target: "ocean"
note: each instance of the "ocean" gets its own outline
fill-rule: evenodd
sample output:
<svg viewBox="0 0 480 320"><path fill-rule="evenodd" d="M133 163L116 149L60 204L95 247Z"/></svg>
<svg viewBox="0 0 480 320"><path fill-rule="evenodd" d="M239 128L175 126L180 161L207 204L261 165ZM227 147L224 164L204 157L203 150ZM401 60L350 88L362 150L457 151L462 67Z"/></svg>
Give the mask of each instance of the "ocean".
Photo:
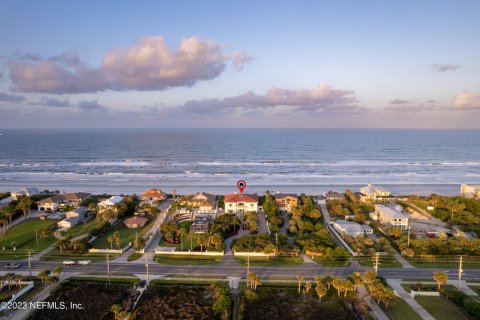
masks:
<svg viewBox="0 0 480 320"><path fill-rule="evenodd" d="M236 181L241 178L247 181L247 192L274 191L319 194L330 190L341 191L348 187L355 191L369 182L386 187L396 194L426 194L434 192L451 195L458 194L460 183L480 183L480 130L399 130L377 129L54 129L44 130L4 129L0 131L0 192L28 186L52 190L118 194L139 193L150 187L157 187L170 193L175 189L178 194L204 191L219 194L237 192Z"/></svg>

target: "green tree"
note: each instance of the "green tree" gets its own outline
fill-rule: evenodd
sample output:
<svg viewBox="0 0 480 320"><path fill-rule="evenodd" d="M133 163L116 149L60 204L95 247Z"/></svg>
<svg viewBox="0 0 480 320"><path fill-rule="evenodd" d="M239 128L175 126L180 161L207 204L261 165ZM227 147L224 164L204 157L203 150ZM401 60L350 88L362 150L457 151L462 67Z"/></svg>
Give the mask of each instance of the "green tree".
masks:
<svg viewBox="0 0 480 320"><path fill-rule="evenodd" d="M57 277L60 278L60 276L63 271L63 269L59 266L55 267L52 271L52 273L56 274Z"/></svg>
<svg viewBox="0 0 480 320"><path fill-rule="evenodd" d="M323 283L319 282L316 287L315 290L318 296L320 301L322 300L322 296L323 297L327 294L328 290L327 289Z"/></svg>
<svg viewBox="0 0 480 320"><path fill-rule="evenodd" d="M441 285L447 283L448 281L448 275L444 272L434 272L434 274L433 279L437 282L438 286L438 290L442 289L441 288Z"/></svg>
<svg viewBox="0 0 480 320"><path fill-rule="evenodd" d="M304 279L305 278L301 275L297 275L296 278L298 282L298 293L302 292L301 291L301 286Z"/></svg>
<svg viewBox="0 0 480 320"><path fill-rule="evenodd" d="M114 239L112 235L111 235L107 237L107 240L110 244L110 248L113 249L113 245Z"/></svg>
<svg viewBox="0 0 480 320"><path fill-rule="evenodd" d="M17 205L18 209L22 210L24 217L25 221L27 217L29 214L30 216L30 208L32 203L31 199L27 196L22 196Z"/></svg>

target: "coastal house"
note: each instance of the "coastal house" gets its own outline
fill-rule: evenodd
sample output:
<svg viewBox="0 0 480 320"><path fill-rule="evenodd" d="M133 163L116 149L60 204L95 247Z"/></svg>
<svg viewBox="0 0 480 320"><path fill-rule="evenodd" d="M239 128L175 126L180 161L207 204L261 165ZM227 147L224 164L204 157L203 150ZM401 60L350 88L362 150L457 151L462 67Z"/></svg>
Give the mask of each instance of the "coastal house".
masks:
<svg viewBox="0 0 480 320"><path fill-rule="evenodd" d="M166 199L167 195L167 194L163 192L159 189L149 189L140 195L140 199L143 201L160 201Z"/></svg>
<svg viewBox="0 0 480 320"><path fill-rule="evenodd" d="M107 210L113 208L114 205L123 201L123 198L119 196L113 196L109 198L98 203L99 208L102 210Z"/></svg>
<svg viewBox="0 0 480 320"><path fill-rule="evenodd" d="M62 203L65 204L72 205L76 205L80 203L82 201L87 198L91 195L90 193L82 192L78 192L74 193L68 193L60 194L60 197L61 195L63 199Z"/></svg>
<svg viewBox="0 0 480 320"><path fill-rule="evenodd" d="M65 230L67 230L80 223L85 221L87 217L87 208L85 207L80 207L76 209L66 213L66 218L63 220L57 223L58 228Z"/></svg>
<svg viewBox="0 0 480 320"><path fill-rule="evenodd" d="M343 199L344 197L344 195L340 193L331 191L326 192L328 193L324 193L324 198L325 196L326 201L339 200Z"/></svg>
<svg viewBox="0 0 480 320"><path fill-rule="evenodd" d="M460 192L461 196L468 198L473 198L480 199L480 185L466 184L462 184L460 188Z"/></svg>
<svg viewBox="0 0 480 320"><path fill-rule="evenodd" d="M378 202L391 201L392 199L390 191L380 186L376 186L371 184L372 183L368 183L368 185L360 189L360 197L361 201L367 201L372 200L370 201Z"/></svg>
<svg viewBox="0 0 480 320"><path fill-rule="evenodd" d="M290 212L292 208L298 206L298 198L296 194L288 194L279 193L275 194L275 201L277 205L279 210L287 212Z"/></svg>
<svg viewBox="0 0 480 320"><path fill-rule="evenodd" d="M36 202L39 211L44 211L53 212L57 210L58 208L66 205L70 205L74 206L79 204L83 200L89 197L91 193L79 192L77 193L72 193L56 194L45 199Z"/></svg>
<svg viewBox="0 0 480 320"><path fill-rule="evenodd" d="M57 210L63 202L63 197L60 195L54 195L36 202L38 210L41 211L53 212Z"/></svg>
<svg viewBox="0 0 480 320"><path fill-rule="evenodd" d="M238 194L229 194L225 195L224 201L225 207L225 213L244 213L249 211L253 211L257 212L258 208L258 194Z"/></svg>
<svg viewBox="0 0 480 320"><path fill-rule="evenodd" d="M148 219L144 217L135 216L137 217L133 217L125 219L123 222L127 228L140 228L144 226L148 221Z"/></svg>
<svg viewBox="0 0 480 320"><path fill-rule="evenodd" d="M381 204L376 204L374 213L370 213L372 220L377 220L382 224L401 228L403 230L407 230L409 221L408 215L400 211L395 210L389 207L385 206Z"/></svg>
<svg viewBox="0 0 480 320"><path fill-rule="evenodd" d="M28 196L34 195L39 193L39 191L37 188L31 187L26 187L11 193L11 196L13 200L18 200L18 197L25 196L25 195Z"/></svg>
<svg viewBox="0 0 480 320"><path fill-rule="evenodd" d="M190 233L204 233L208 232L208 229L211 221L211 217L208 215L197 215L194 220L190 228Z"/></svg>
<svg viewBox="0 0 480 320"><path fill-rule="evenodd" d="M215 195L203 192L200 192L195 194L185 195L180 198L180 213L184 213L203 214L216 214L217 210L216 196Z"/></svg>
<svg viewBox="0 0 480 320"><path fill-rule="evenodd" d="M345 234L353 237L362 236L370 234L373 234L373 230L370 226L366 225L362 225L358 223L353 221L342 220L338 220L332 223L332 224L335 230L336 230L341 234Z"/></svg>

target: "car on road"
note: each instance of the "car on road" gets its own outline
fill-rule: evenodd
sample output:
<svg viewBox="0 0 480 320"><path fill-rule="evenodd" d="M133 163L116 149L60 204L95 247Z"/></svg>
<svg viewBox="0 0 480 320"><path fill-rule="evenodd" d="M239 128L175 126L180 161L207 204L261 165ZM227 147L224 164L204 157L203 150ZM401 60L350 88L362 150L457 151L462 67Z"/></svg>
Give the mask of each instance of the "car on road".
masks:
<svg viewBox="0 0 480 320"><path fill-rule="evenodd" d="M146 284L146 280L141 280L138 285L139 288L144 288Z"/></svg>
<svg viewBox="0 0 480 320"><path fill-rule="evenodd" d="M8 263L4 266L8 269L17 269L21 267L21 264L19 263Z"/></svg>
<svg viewBox="0 0 480 320"><path fill-rule="evenodd" d="M76 263L76 261L70 260L65 260L67 261L63 261L63 265L75 265Z"/></svg>
<svg viewBox="0 0 480 320"><path fill-rule="evenodd" d="M78 264L84 265L88 265L92 263L91 262L90 260L82 260L78 261Z"/></svg>

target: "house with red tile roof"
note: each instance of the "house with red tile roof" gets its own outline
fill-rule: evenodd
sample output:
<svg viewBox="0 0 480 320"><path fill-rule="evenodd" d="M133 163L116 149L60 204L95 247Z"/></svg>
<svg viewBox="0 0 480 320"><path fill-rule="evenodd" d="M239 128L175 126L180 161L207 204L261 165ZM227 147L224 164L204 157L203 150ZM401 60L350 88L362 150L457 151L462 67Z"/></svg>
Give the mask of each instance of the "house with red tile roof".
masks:
<svg viewBox="0 0 480 320"><path fill-rule="evenodd" d="M141 200L146 201L158 201L166 199L167 195L159 189L149 189L140 195Z"/></svg>
<svg viewBox="0 0 480 320"><path fill-rule="evenodd" d="M257 212L258 208L258 194L238 194L229 194L225 195L224 201L225 207L225 213L244 213L249 211L253 211Z"/></svg>

